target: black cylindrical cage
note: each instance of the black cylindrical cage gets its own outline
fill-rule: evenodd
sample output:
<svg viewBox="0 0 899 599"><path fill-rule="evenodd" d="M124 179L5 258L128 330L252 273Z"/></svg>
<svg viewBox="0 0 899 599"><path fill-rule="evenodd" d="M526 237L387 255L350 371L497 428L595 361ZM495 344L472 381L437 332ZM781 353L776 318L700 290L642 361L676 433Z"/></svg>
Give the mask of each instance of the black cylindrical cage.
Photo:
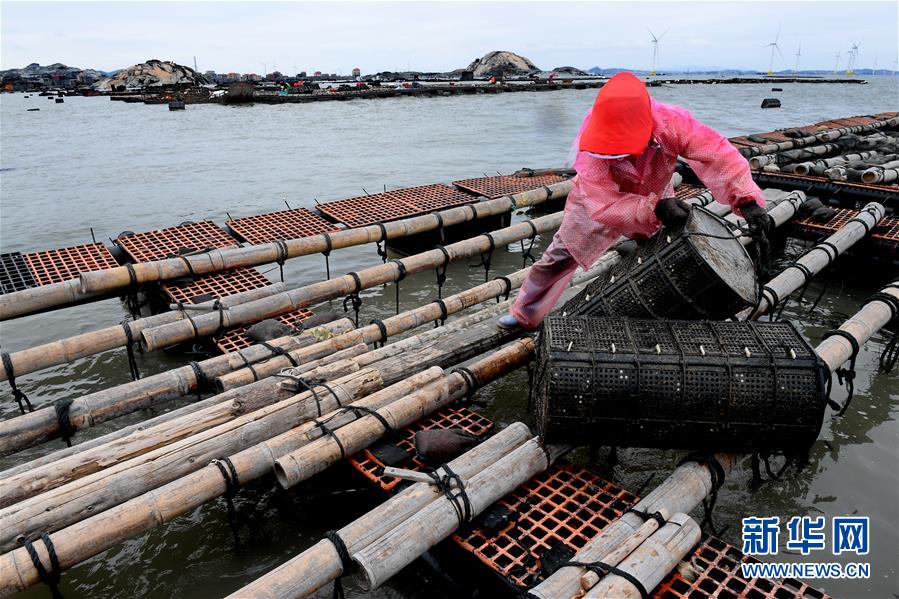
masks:
<svg viewBox="0 0 899 599"><path fill-rule="evenodd" d="M801 451L813 444L821 428L826 402L825 383L830 374L825 364L791 324L784 322L719 322L552 316L546 320L538 345L532 403L541 436L546 442L617 446L632 446L748 452L770 450Z"/></svg>
<svg viewBox="0 0 899 599"><path fill-rule="evenodd" d="M673 232L664 229L654 237L639 245L637 250L568 301L561 310L568 315L615 316L642 318L708 319L716 320L726 318L754 304L757 299L757 285L752 260L723 220L704 209L694 207L686 225L681 231Z"/></svg>

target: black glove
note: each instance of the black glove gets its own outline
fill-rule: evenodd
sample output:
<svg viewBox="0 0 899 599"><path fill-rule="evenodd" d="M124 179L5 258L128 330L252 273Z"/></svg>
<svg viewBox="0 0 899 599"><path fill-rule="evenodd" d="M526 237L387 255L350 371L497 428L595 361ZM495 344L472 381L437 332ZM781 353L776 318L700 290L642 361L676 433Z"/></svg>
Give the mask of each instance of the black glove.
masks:
<svg viewBox="0 0 899 599"><path fill-rule="evenodd" d="M678 198L671 197L662 199L655 207L655 214L666 228L673 229L677 229L681 228L685 225L690 212L690 207Z"/></svg>
<svg viewBox="0 0 899 599"><path fill-rule="evenodd" d="M739 207L743 217L746 221L750 232L753 236L760 234L767 235L773 228L773 222L766 210L753 201Z"/></svg>

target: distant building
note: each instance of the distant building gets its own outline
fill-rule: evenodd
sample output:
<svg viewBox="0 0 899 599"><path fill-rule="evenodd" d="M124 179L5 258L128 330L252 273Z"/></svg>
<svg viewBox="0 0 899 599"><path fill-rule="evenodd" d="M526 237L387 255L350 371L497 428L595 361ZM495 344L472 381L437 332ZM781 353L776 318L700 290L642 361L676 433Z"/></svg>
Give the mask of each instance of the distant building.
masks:
<svg viewBox="0 0 899 599"><path fill-rule="evenodd" d="M315 71L313 75L313 76L318 77L322 76L322 72L320 71Z"/></svg>
<svg viewBox="0 0 899 599"><path fill-rule="evenodd" d="M296 78L299 79L305 79L307 76L307 74L305 70L296 74Z"/></svg>
<svg viewBox="0 0 899 599"><path fill-rule="evenodd" d="M261 76L254 73L250 73L248 74L244 74L239 78L243 81L262 81L263 79Z"/></svg>
<svg viewBox="0 0 899 599"><path fill-rule="evenodd" d="M231 83L239 81L241 78L240 74L235 72L228 72L230 73L220 75L220 83Z"/></svg>
<svg viewBox="0 0 899 599"><path fill-rule="evenodd" d="M361 75L361 69L357 67L352 69L352 77L355 78L359 78Z"/></svg>
<svg viewBox="0 0 899 599"><path fill-rule="evenodd" d="M219 83L219 76L215 71L211 70L207 70L204 74L204 76L208 82L213 83Z"/></svg>

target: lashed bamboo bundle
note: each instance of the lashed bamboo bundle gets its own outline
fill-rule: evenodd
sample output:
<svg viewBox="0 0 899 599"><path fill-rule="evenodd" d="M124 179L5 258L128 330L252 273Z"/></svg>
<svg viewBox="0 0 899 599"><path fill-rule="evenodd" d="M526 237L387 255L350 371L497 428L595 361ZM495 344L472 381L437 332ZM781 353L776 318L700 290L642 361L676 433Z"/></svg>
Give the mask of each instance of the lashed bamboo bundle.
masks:
<svg viewBox="0 0 899 599"><path fill-rule="evenodd" d="M446 245L443 250L435 249L358 271L355 276L349 274L308 285L260 300L235 307L221 315L201 315L181 326L176 322L143 331L142 336L146 347L151 351L201 336L208 335L218 329L222 318L225 328L260 320L269 316L309 306L315 303L348 295L378 285L401 280L407 275L440 267L446 263L491 252L496 247L501 248L511 243L528 238L536 232L543 233L557 229L563 219L560 212L494 231L488 235L483 235Z"/></svg>
<svg viewBox="0 0 899 599"><path fill-rule="evenodd" d="M766 154L758 156L754 156L749 159L750 168L757 169L770 165L783 166L797 160L810 158L816 156L821 156L842 151L844 148L840 145L829 143L819 145L811 146L793 150L789 150L775 154Z"/></svg>
<svg viewBox="0 0 899 599"><path fill-rule="evenodd" d="M197 369L188 365L73 399L68 408L68 433L74 432L138 410L158 405L165 401L186 395L197 389L199 384ZM46 407L0 422L0 456L59 437L61 433L60 422L55 406ZM255 345L242 350L208 359L198 363L198 369L202 377L210 379L245 365L244 358L252 364L274 354L271 350L261 345ZM272 346L287 350L310 346L316 342L319 333L338 334L351 330L353 325L347 318L317 327L314 332L305 332L298 336L283 337L270 342Z"/></svg>
<svg viewBox="0 0 899 599"><path fill-rule="evenodd" d="M833 260L866 236L872 228L880 222L885 213L884 207L877 203L869 203L859 213L855 220L848 222L813 249L807 252L777 276L770 280L763 288L758 305L752 313L752 318L756 319L769 311L782 300L804 285L810 277L827 267Z"/></svg>
<svg viewBox="0 0 899 599"><path fill-rule="evenodd" d="M54 547L61 568L66 569L89 558L128 538L187 513L202 504L225 493L227 489L226 483L217 467L211 464L192 473L107 510L96 514L49 535ZM482 384L489 382L519 366L527 359L533 349L533 343L528 339L519 341L467 367ZM5 596L39 582L40 578L25 548L19 548L0 556L0 596ZM279 445L277 437L269 442L256 444L230 457L239 481L246 483L270 472L274 460L278 455L272 453L272 447ZM49 563L45 547L39 543L35 548L44 563ZM454 372L450 377L462 377ZM280 437L290 436L291 430Z"/></svg>
<svg viewBox="0 0 899 599"><path fill-rule="evenodd" d="M845 135L866 132L899 126L899 116L866 125L862 125L840 128L817 134L810 135L781 142L775 142L758 146L746 147L739 148L740 153L747 157L783 152L823 142L835 141Z"/></svg>
<svg viewBox="0 0 899 599"><path fill-rule="evenodd" d="M308 596L344 574L342 561L331 540L324 539L299 555L231 595L228 599L236 599L246 597L277 599ZM349 524L338 530L337 534L351 555L384 535L439 497L430 483L416 483ZM531 432L524 423L516 422L449 463L450 469L464 481L496 462L499 458L520 446L533 436Z"/></svg>
<svg viewBox="0 0 899 599"><path fill-rule="evenodd" d="M79 278L16 292L0 296L0 321L80 301L127 288L133 285L173 279L277 262L281 260L364 244L382 241L382 230L378 224L331 233L327 238L323 235L287 240L283 242L214 250L194 256L141 263L132 265L134 280L127 267L82 273ZM439 219L435 213L384 223L387 240L416 234L508 212L516 208L538 205L550 199L565 198L571 187L571 181L565 181L542 188L473 204L473 209L459 207L440 211Z"/></svg>
<svg viewBox="0 0 899 599"><path fill-rule="evenodd" d="M861 181L868 184L892 182L899 180L899 161L892 161L879 165L873 166L864 171L861 176Z"/></svg>
<svg viewBox="0 0 899 599"><path fill-rule="evenodd" d="M826 169L836 166L843 165L850 162L861 160L867 160L879 156L877 151L864 152L847 154L831 158L804 162L792 165L788 168L782 170L804 176L810 174L823 175Z"/></svg>
<svg viewBox="0 0 899 599"><path fill-rule="evenodd" d="M619 569L629 574L639 581L645 589L654 589L695 545L701 537L701 530L695 521L684 513L675 515L660 529L617 565ZM585 599L640 599L642 592L631 582L617 574L611 573L597 582L584 596Z"/></svg>

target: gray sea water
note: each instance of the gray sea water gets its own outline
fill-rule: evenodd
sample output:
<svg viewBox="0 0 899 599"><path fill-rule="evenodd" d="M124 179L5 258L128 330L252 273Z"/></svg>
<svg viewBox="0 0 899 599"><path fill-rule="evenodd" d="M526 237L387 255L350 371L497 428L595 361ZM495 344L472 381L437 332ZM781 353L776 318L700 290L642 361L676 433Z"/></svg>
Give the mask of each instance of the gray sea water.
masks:
<svg viewBox="0 0 899 599"><path fill-rule="evenodd" d="M162 106L129 105L102 98L66 98L64 105L20 94L0 95L0 252L23 252L89 242L92 228L98 239L208 218L223 223L227 211L234 217L298 206L380 190L512 171L520 167L560 166L595 90L546 93L336 102L300 105L228 107L200 104L175 113ZM221 499L120 545L64 573L61 589L67 597L217 597L236 590L364 512L377 501L347 469L337 468L288 493L273 493L271 479L252 484L242 490L237 503L265 523L266 533L235 552ZM899 426L899 374L877 374L876 361L887 339L878 333L859 353L854 405L843 419L828 416L808 468L752 490L748 460L734 470L720 494L715 520L727 541L740 544L740 519L749 516L858 515L871 517L870 580L808 581L838 597L890 597L899 592ZM726 135L760 132L844 116L896 110L899 102L897 79L873 77L868 85L775 84L784 91L772 93L769 85L677 86L650 89L654 97L683 105ZM817 310L808 315L809 303L788 305L785 313L814 344L894 273L858 269L859 260L842 260L810 287L812 297L829 281L829 289ZM124 351L112 351L20 378L20 384L38 404L80 395L130 380ZM6 352L118 323L126 314L119 300L113 299L3 323L0 342ZM652 474L656 485L673 469L681 453L650 450L620 450L617 465L600 456L599 470L609 479L634 491ZM525 417L527 384L524 372L517 372L479 392L488 413L500 426ZM370 596L349 585L350 596L401 597L451 596L428 569L416 565ZM334 252L331 272L350 272L378 263L373 246ZM433 273L421 273L402 283L402 307L410 308L434 298ZM291 287L323 278L322 257L313 255L288 262L285 275ZM365 291L364 319L392 314L393 288ZM459 263L449 268L448 294L482 282L483 272ZM143 373L152 373L183 364L187 358L159 353L137 356ZM495 275L519 269L522 257L512 248L493 257ZM141 412L78 434L88 438L150 416ZM59 447L53 443L0 460L1 469ZM0 413L10 419L17 411L4 384ZM785 560L848 561L828 554L806 557L782 555ZM760 110L761 99L776 96L783 101L781 109ZM46 597L45 588L35 587L21 596Z"/></svg>

